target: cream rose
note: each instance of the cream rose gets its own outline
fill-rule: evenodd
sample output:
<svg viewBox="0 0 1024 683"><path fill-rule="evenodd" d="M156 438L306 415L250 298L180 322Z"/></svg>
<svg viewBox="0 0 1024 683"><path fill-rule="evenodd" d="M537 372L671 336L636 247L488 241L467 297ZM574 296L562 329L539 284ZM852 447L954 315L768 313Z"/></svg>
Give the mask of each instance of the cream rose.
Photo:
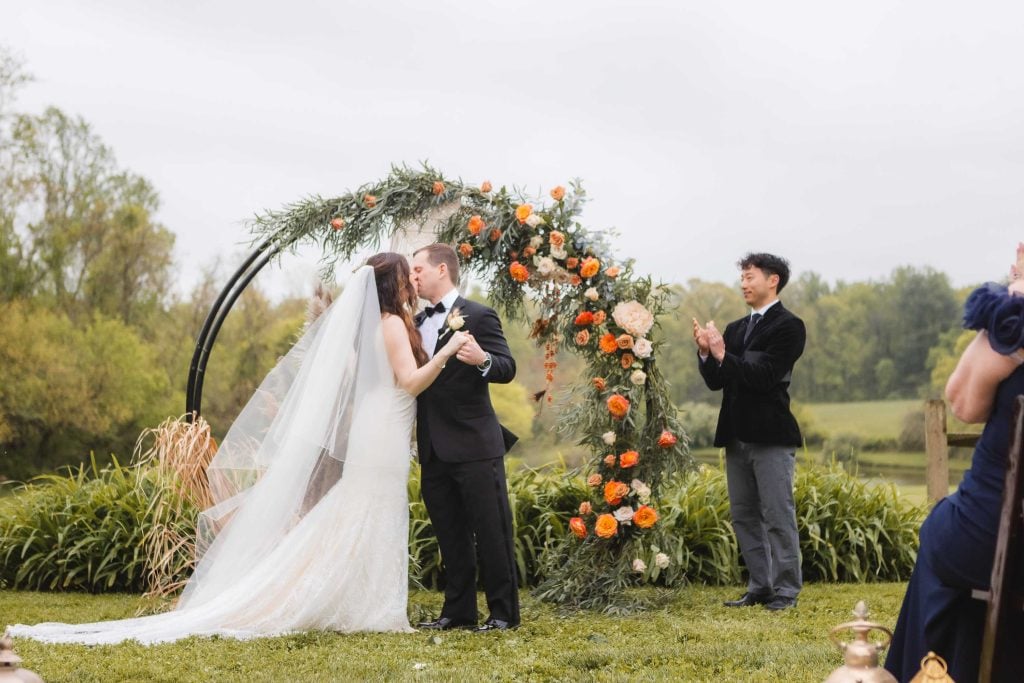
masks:
<svg viewBox="0 0 1024 683"><path fill-rule="evenodd" d="M646 571L647 567L643 560L639 558L633 559L632 567L633 571L637 573L642 573Z"/></svg>
<svg viewBox="0 0 1024 683"><path fill-rule="evenodd" d="M538 274L545 277L550 275L556 270L556 264L552 258L546 256L544 257L539 257L535 259L535 264L537 268Z"/></svg>
<svg viewBox="0 0 1024 683"><path fill-rule="evenodd" d="M664 553L658 552L655 558L655 566L660 569L665 569L669 566L670 562L669 557Z"/></svg>
<svg viewBox="0 0 1024 683"><path fill-rule="evenodd" d="M622 506L614 511L613 515L620 524L631 524L634 512L633 508L629 506Z"/></svg>
<svg viewBox="0 0 1024 683"><path fill-rule="evenodd" d="M653 348L651 342L645 338L642 337L635 339L634 343L633 352L636 357L643 359L649 358L653 352Z"/></svg>
<svg viewBox="0 0 1024 683"><path fill-rule="evenodd" d="M589 287L584 293L585 298L591 301L596 301L599 297L598 292L595 287Z"/></svg>
<svg viewBox="0 0 1024 683"><path fill-rule="evenodd" d="M545 239L541 236L535 236L530 239L530 245L535 249L539 248L543 243Z"/></svg>
<svg viewBox="0 0 1024 683"><path fill-rule="evenodd" d="M651 313L636 300L618 303L611 314L614 320L623 330L636 337L642 337L648 333L653 325L654 319Z"/></svg>
<svg viewBox="0 0 1024 683"><path fill-rule="evenodd" d="M613 431L608 431L603 434L602 437L603 442L607 445L613 445L616 441L616 433Z"/></svg>
<svg viewBox="0 0 1024 683"><path fill-rule="evenodd" d="M641 370L634 370L630 376L630 380L634 385L639 386L643 385L646 381L647 377L646 373Z"/></svg>
<svg viewBox="0 0 1024 683"><path fill-rule="evenodd" d="M563 246L557 246L551 245L550 252L551 256L555 258L564 260L567 256L567 252Z"/></svg>
<svg viewBox="0 0 1024 683"><path fill-rule="evenodd" d="M525 223L531 227L535 228L539 225L545 223L544 219L538 214L534 213L526 218Z"/></svg>

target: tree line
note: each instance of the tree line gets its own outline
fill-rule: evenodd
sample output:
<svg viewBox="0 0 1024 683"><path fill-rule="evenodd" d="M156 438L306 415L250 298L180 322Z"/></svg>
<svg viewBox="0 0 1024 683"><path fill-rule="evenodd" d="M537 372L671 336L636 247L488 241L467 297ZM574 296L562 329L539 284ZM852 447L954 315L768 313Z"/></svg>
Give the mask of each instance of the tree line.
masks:
<svg viewBox="0 0 1024 683"><path fill-rule="evenodd" d="M196 335L225 277L213 256L198 284L186 295L174 294L173 231L156 220L160 195L148 180L119 165L114 154L84 119L51 106L38 115L17 110L17 93L32 79L18 59L0 46L0 478L18 478L87 459L90 453L127 460L140 431L184 410L184 385ZM788 285L781 297L808 325L808 347L794 374L792 396L803 403L936 396L966 339L959 326L959 311L967 291L954 289L945 273L903 266L879 281L828 284L820 275L807 271ZM306 300L271 301L257 284L246 289L220 333L205 382L204 415L221 435L266 373L295 340L305 318ZM697 372L689 320L694 317L723 324L746 313L736 285L691 280L671 286L676 297L675 312L659 321L665 345L657 359L678 404L715 404L719 397L706 390ZM504 421L526 438L526 450L561 443L551 430L557 423L557 402L549 406L539 393L545 388L543 355L528 338L528 323L504 321L520 369L517 383L494 389L495 402ZM581 360L562 349L553 391L566 391L585 371Z"/></svg>

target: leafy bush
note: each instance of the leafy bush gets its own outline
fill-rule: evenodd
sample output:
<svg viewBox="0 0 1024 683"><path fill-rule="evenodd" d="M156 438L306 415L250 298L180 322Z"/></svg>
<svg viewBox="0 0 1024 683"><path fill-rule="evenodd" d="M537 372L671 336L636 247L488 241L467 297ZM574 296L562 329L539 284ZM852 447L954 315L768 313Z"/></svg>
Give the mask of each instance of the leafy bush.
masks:
<svg viewBox="0 0 1024 683"><path fill-rule="evenodd" d="M920 410L907 412L903 417L900 434L897 440L897 445L900 451L905 452L917 452L924 451L925 447L925 419L924 412Z"/></svg>
<svg viewBox="0 0 1024 683"><path fill-rule="evenodd" d="M851 433L841 433L825 439L822 445L822 450L826 461L833 459L842 463L856 463L863 444L862 438L859 435Z"/></svg>
<svg viewBox="0 0 1024 683"><path fill-rule="evenodd" d="M685 428L690 448L704 448L713 446L719 412L718 408L706 403L688 402L679 406L679 420Z"/></svg>

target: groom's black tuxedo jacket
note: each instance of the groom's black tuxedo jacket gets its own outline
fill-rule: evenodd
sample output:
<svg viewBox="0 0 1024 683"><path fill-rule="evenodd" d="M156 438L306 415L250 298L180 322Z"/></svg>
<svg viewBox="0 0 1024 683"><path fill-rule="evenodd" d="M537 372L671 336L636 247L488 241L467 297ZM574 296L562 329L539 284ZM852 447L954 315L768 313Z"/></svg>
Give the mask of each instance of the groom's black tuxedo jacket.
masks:
<svg viewBox="0 0 1024 683"><path fill-rule="evenodd" d="M434 457L446 462L468 462L502 457L518 438L500 425L491 403L488 383L510 383L515 378L516 366L503 334L500 320L493 309L459 296L451 309L460 309L466 323L462 330L470 333L484 351L491 354L492 364L485 377L478 368L452 358L434 382L417 397L417 444L420 461L425 462ZM441 328L435 351L449 341L447 323Z"/></svg>
<svg viewBox="0 0 1024 683"><path fill-rule="evenodd" d="M806 335L804 323L779 302L771 307L757 323L745 345L743 340L751 316L729 323L723 334L726 352L721 365L711 356L704 362L698 361L701 374L709 389L724 391L714 443L715 447L724 447L734 439L749 443L779 446L802 446L802 440L798 424L790 410L789 384L794 364L804 350Z"/></svg>

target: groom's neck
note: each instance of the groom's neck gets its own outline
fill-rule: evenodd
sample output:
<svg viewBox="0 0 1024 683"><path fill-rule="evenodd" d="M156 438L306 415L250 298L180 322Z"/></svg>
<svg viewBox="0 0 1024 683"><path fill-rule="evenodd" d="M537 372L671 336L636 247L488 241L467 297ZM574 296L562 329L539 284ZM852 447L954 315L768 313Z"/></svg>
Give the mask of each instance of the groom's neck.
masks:
<svg viewBox="0 0 1024 683"><path fill-rule="evenodd" d="M453 285L452 285L441 293L436 299L431 301L431 305L435 305L447 297L450 293L457 288Z"/></svg>

